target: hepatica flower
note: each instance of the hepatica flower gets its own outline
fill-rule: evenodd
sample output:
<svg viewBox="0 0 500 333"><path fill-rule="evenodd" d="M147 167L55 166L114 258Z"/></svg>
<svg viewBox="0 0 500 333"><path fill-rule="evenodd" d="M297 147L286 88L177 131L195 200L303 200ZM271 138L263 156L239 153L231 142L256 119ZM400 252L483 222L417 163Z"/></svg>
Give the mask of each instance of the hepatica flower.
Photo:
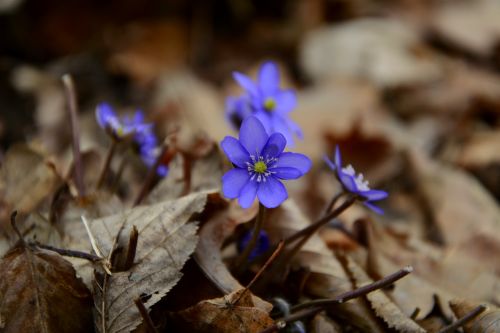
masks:
<svg viewBox="0 0 500 333"><path fill-rule="evenodd" d="M269 238L267 234L264 230L260 230L256 246L252 251L248 257L248 260L251 261L263 254L268 250L270 246L270 242ZM240 253L244 250L250 241L252 235L252 231L248 231L243 235L237 244L237 248Z"/></svg>
<svg viewBox="0 0 500 333"><path fill-rule="evenodd" d="M308 172L312 164L309 158L301 153L283 152L286 145L286 138L280 133L274 133L269 136L263 125L256 117L250 116L244 120L240 129L239 140L233 137L228 136L223 139L221 143L222 148L229 159L235 167L222 176L222 190L224 195L231 199L237 198L243 208L249 208L257 196L261 204L268 208L275 208L288 198L288 192L280 180L296 179Z"/></svg>
<svg viewBox="0 0 500 333"><path fill-rule="evenodd" d="M234 78L245 91L244 99L238 102L243 103L247 97L247 101L252 111L252 115L256 117L261 121L268 133L282 133L285 137L289 145L293 145L293 134L302 139L302 134L299 126L290 119L288 114L296 107L297 101L295 92L291 89L281 89L279 85L280 83L280 76L278 67L274 62L268 61L260 66L256 83L248 76L238 72L233 73ZM241 104L240 107L232 109L235 115L241 114L246 115L241 112Z"/></svg>
<svg viewBox="0 0 500 333"><path fill-rule="evenodd" d="M350 164L343 168L339 147L337 145L335 153L334 162L330 161L325 155L325 161L332 170L336 171L336 176L345 191L357 195L363 203L366 206L377 213L383 214L382 208L381 209L370 202L381 200L387 197L388 193L384 191L370 189L368 180L365 180L362 173L356 174L354 168Z"/></svg>
<svg viewBox="0 0 500 333"><path fill-rule="evenodd" d="M108 103L102 103L97 106L96 113L96 118L99 126L107 131L115 141L120 141L131 138L135 149L145 164L149 167L153 166L158 156L159 150L156 136L154 133L152 123L146 123L144 115L141 111L136 111L133 117L127 117L119 118ZM157 169L158 176L165 176L169 170L165 165L160 165Z"/></svg>

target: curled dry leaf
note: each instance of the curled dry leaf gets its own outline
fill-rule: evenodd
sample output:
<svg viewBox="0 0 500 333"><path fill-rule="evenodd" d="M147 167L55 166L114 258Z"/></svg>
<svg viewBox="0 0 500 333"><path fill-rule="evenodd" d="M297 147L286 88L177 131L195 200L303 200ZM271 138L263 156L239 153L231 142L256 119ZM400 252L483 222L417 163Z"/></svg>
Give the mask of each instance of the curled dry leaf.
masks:
<svg viewBox="0 0 500 333"><path fill-rule="evenodd" d="M115 215L91 221L89 227L95 238L97 246L106 258L110 259L112 254L116 254L123 245L121 240L128 237L131 228L135 226L139 232L137 248L134 263L130 269L108 275L100 269L96 269L94 282L95 304L95 321L98 331L102 333L129 332L139 325L141 321L141 317L133 302L135 298L141 296L147 309L157 302L178 282L182 275L181 270L184 264L195 249L198 238L196 234L197 228L196 223L187 223L193 215L202 211L206 203L207 193L200 192L179 199L148 206L140 206Z"/></svg>
<svg viewBox="0 0 500 333"><path fill-rule="evenodd" d="M332 298L342 293L355 289L342 265L333 253L319 236L313 235L293 259L292 269L304 269L308 272L304 285L304 292L310 296L320 298ZM271 210L267 216L264 227L273 243L285 238L296 231L308 226L310 222L290 198L282 204L279 208ZM347 319L364 332L384 332L383 328L375 317L372 311L366 306L362 300L354 299L354 300L332 307L329 313L332 317Z"/></svg>
<svg viewBox="0 0 500 333"><path fill-rule="evenodd" d="M406 315L401 310L382 290L377 290L370 293L365 296L375 313L380 318L392 329L398 332L407 333L425 333L426 331ZM349 271L354 281L355 288L359 288L366 284L372 283L373 281L368 275L354 260L347 256L346 259L346 267Z"/></svg>
<svg viewBox="0 0 500 333"><path fill-rule="evenodd" d="M92 310L92 295L83 283L76 276L72 265L57 254L48 251L28 248L22 245L9 251L0 263L0 331L6 333L30 332L51 333L84 333L93 331Z"/></svg>
<svg viewBox="0 0 500 333"><path fill-rule="evenodd" d="M177 320L182 322L183 331L190 332L211 333L209 332L232 333L240 332L245 333L257 333L270 326L274 323L268 313L270 310L266 311L255 306L252 295L247 289L241 289L220 298L202 301L194 306L176 313L175 316Z"/></svg>
<svg viewBox="0 0 500 333"><path fill-rule="evenodd" d="M18 144L13 146L7 151L0 173L0 201L7 205L9 211L16 210L20 213L28 213L35 209L55 188L59 180L57 175L54 170L47 162L45 157L24 144Z"/></svg>
<svg viewBox="0 0 500 333"><path fill-rule="evenodd" d="M227 208L217 213L202 226L200 232L200 239L195 252L194 258L201 269L208 279L222 292L226 294L232 293L244 288L231 273L223 260L221 250L224 240L234 233L235 228L240 224L249 221L257 215L258 205L254 205L249 209L242 209L236 201L232 201ZM268 312L272 309L272 305L256 296L252 294L253 302L256 307Z"/></svg>
<svg viewBox="0 0 500 333"><path fill-rule="evenodd" d="M478 317L467 323L464 326L465 333L494 333L500 331L500 309L491 305L488 305L485 311L481 313ZM457 318L462 318L473 310L481 304L463 300L454 300L449 304Z"/></svg>

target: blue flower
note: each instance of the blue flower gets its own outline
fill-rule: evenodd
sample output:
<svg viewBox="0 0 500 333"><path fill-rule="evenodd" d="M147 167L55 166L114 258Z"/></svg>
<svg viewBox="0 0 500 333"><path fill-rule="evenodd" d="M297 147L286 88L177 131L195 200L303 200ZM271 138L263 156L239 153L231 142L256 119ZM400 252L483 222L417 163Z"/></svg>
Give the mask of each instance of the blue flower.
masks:
<svg viewBox="0 0 500 333"><path fill-rule="evenodd" d="M359 196L366 206L377 213L382 214L384 211L370 202L381 200L388 196L387 192L380 190L374 190L370 189L368 181L364 179L364 175L360 173L358 175L350 164L346 167L342 168L342 162L339 148L337 145L335 153L334 163L325 156L325 161L330 168L336 172L336 176L345 191Z"/></svg>
<svg viewBox="0 0 500 333"><path fill-rule="evenodd" d="M98 123L100 127L106 130L114 139L119 140L123 139L127 137L132 134L135 130L135 124L127 124L118 117L109 104L105 103L100 103L96 109L96 118Z"/></svg>
<svg viewBox="0 0 500 333"><path fill-rule="evenodd" d="M260 230L259 235L256 246L254 248L251 252L248 258L249 261L253 261L253 260L266 252L270 247L270 242L269 238L267 234L264 230ZM241 253L245 249L249 242L252 237L252 231L250 230L243 234L243 235L237 244L238 252Z"/></svg>
<svg viewBox="0 0 500 333"><path fill-rule="evenodd" d="M256 117L250 116L244 120L240 129L239 140L233 137L227 136L221 142L222 149L235 167L222 176L222 190L224 195L230 199L238 198L239 203L244 209L251 206L256 196L265 207L272 208L279 206L288 196L286 189L280 180L296 179L308 172L311 167L311 161L306 155L288 152L283 152L286 145L286 138L280 133L274 133L269 136L263 125Z"/></svg>
<svg viewBox="0 0 500 333"><path fill-rule="evenodd" d="M249 99L247 95L241 95L243 96L235 97L231 96L226 99L225 113L226 121L232 126L234 130L239 130L244 119L252 114L252 110Z"/></svg>
<svg viewBox="0 0 500 333"><path fill-rule="evenodd" d="M233 76L240 86L245 90L248 97L248 102L253 112L253 115L261 121L268 133L282 133L285 137L289 145L293 145L293 134L302 139L302 133L298 125L289 118L288 113L292 111L297 105L297 100L295 92L291 89L281 89L279 85L280 83L280 76L278 67L274 62L268 61L263 64L260 68L258 74L257 82L253 82L251 78L239 72L234 72Z"/></svg>

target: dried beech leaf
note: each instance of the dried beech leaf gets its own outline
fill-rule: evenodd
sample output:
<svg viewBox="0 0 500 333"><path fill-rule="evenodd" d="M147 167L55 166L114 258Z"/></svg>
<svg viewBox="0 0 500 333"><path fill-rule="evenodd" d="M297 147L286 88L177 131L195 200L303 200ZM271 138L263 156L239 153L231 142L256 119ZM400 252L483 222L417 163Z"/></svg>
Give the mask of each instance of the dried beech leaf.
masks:
<svg viewBox="0 0 500 333"><path fill-rule="evenodd" d="M378 290L366 295L366 298L378 317L382 318L387 325L398 332L419 333L425 333L426 331L406 315L401 310L383 291ZM346 258L347 262L347 268L350 272L354 280L356 289L362 286L373 282L373 281L354 260L347 256Z"/></svg>
<svg viewBox="0 0 500 333"><path fill-rule="evenodd" d="M97 271L94 281L95 305L95 320L98 331L104 333L129 332L139 325L142 319L132 300L140 296L144 298L145 307L149 308L163 297L178 282L182 275L181 270L183 266L195 249L198 238L196 234L197 228L196 223L187 223L193 214L201 212L205 206L207 194L200 192L177 200L169 201L149 206L140 206L115 215L91 221L90 228L96 239L97 245L104 256L109 257L111 252L116 250L121 238L128 235L131 227L135 226L139 233L137 249L134 264L128 271L114 272L111 276Z"/></svg>
<svg viewBox="0 0 500 333"><path fill-rule="evenodd" d="M495 242L500 242L500 209L496 202L477 180L462 171L434 162L415 152L412 156L412 162L417 178L417 183L432 211L434 219L445 240L449 244L459 244L467 240L474 235L481 234Z"/></svg>
<svg viewBox="0 0 500 333"><path fill-rule="evenodd" d="M200 268L210 281L221 291L228 294L244 288L232 274L222 259L221 248L226 238L233 234L235 229L239 224L250 221L257 213L258 205L254 205L249 209L242 209L236 201L232 201L226 209L217 213L202 226L200 232L200 239L197 246L194 257ZM252 294L253 302L256 307L268 312L272 309L272 305L256 296Z"/></svg>
<svg viewBox="0 0 500 333"><path fill-rule="evenodd" d="M308 273L304 291L311 296L319 298L332 298L342 293L354 289L349 277L337 258L318 235L313 235L293 259L292 267L306 269ZM279 208L269 211L264 226L272 242L276 243L280 240L305 227L311 223L304 215L293 201L289 199L282 204ZM362 300L356 299L332 308L330 313L336 317L347 319L364 332L384 332L371 310L367 308Z"/></svg>
<svg viewBox="0 0 500 333"><path fill-rule="evenodd" d="M220 180L222 176L222 162L221 153L215 144L205 155L200 157L188 156L175 158L171 163L168 177L164 177L149 195L146 202L149 203L154 203L177 198L189 193L193 193L201 191L207 191L218 192L220 187ZM185 167L190 169L190 178L188 182L186 176L184 171Z"/></svg>
<svg viewBox="0 0 500 333"><path fill-rule="evenodd" d="M274 322L269 316L268 311L255 307L251 293L245 289L240 289L230 294L220 298L203 301L187 309L181 311L175 314L177 320L181 320L185 332L205 332L234 333L238 332L251 333L257 333L272 325Z"/></svg>
<svg viewBox="0 0 500 333"><path fill-rule="evenodd" d="M341 325L340 325L329 318L324 314L320 313L313 318L309 326L310 330L311 333L339 333L343 332Z"/></svg>
<svg viewBox="0 0 500 333"><path fill-rule="evenodd" d="M93 331L92 310L92 294L76 276L73 267L59 255L49 251L27 248L20 246L7 253L0 263L0 331L4 333L34 332L47 333L73 333L80 332L84 333Z"/></svg>
<svg viewBox="0 0 500 333"><path fill-rule="evenodd" d="M58 177L54 171L46 162L44 157L27 146L22 144L18 144L11 147L5 155L5 159L0 170L0 195L12 210L16 210L20 213L29 213L39 205L55 188L58 181Z"/></svg>
<svg viewBox="0 0 500 333"><path fill-rule="evenodd" d="M464 327L465 333L495 333L500 331L500 309L492 305L488 305L486 310L473 320L465 324ZM450 302L450 306L455 314L457 318L461 318L481 304L468 301L464 300L455 300Z"/></svg>

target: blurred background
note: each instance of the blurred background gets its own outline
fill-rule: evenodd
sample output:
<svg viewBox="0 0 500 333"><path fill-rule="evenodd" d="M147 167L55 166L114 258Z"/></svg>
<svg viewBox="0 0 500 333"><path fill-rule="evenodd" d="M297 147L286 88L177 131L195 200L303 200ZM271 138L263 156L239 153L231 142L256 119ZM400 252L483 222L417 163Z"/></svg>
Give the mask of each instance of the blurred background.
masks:
<svg viewBox="0 0 500 333"><path fill-rule="evenodd" d="M82 124L82 146L92 146L92 133L85 130L86 123L93 123L93 112L98 102L108 101L121 112L141 108L157 125L158 134L163 137L172 125L182 122L194 132L202 130L217 140L232 132L224 120L225 97L240 93L230 74L235 70L253 75L261 62L268 59L278 62L282 70L283 86L297 88L299 105L291 116L304 130L305 140L298 144L298 150L318 158L339 143L349 148L345 154L356 164L369 169L377 180L393 173L387 157L406 149L421 150L441 160L459 165L476 176L498 199L500 190L500 135L499 131L500 93L500 2L496 0L456 1L421 0L289 0L283 1L203 0L193 1L75 0L69 1L1 0L0 5L0 152L4 152L13 142L29 140L39 143L48 153L58 154L69 148L70 131L60 77L65 73L72 73L77 87Z"/></svg>

